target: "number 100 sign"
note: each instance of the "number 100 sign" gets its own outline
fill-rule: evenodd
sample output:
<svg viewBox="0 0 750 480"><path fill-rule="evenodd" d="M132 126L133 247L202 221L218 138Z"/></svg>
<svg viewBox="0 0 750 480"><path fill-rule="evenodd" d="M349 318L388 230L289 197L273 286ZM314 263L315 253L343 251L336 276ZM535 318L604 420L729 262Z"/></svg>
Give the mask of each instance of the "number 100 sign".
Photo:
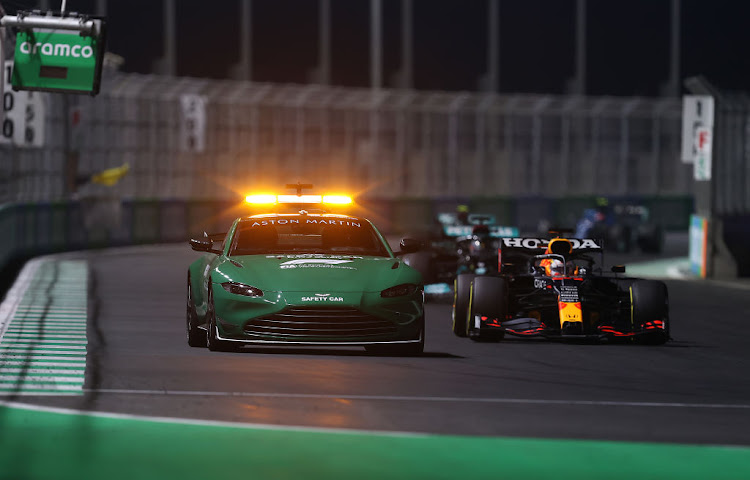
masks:
<svg viewBox="0 0 750 480"><path fill-rule="evenodd" d="M45 123L45 101L44 94L37 92L16 92L5 88L3 93L2 104L2 112L0 130L0 144L10 144L21 147L40 147L44 146L45 133L44 129ZM3 73L7 85L9 85L13 69L13 61L6 61L3 67Z"/></svg>

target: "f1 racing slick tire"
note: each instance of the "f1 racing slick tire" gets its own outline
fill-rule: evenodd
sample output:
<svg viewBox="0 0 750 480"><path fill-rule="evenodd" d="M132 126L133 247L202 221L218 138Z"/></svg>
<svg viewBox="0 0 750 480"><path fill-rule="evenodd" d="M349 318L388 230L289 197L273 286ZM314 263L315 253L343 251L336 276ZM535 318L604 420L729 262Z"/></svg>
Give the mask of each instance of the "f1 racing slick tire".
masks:
<svg viewBox="0 0 750 480"><path fill-rule="evenodd" d="M189 346L194 347L206 347L206 341L207 337L205 332L199 329L197 325L197 316L194 303L190 278L188 274L187 289L187 301L186 324L187 341Z"/></svg>
<svg viewBox="0 0 750 480"><path fill-rule="evenodd" d="M506 319L508 308L508 283L503 277L478 276L473 280L469 305L469 314L466 327L467 336L474 341L498 342L502 340L505 332L502 327L481 326L477 327L475 318L479 316L496 319L500 322Z"/></svg>
<svg viewBox="0 0 750 480"><path fill-rule="evenodd" d="M634 328L642 333L635 338L638 343L653 345L660 345L666 343L670 338L670 325L668 315L668 291L664 282L653 280L637 280L630 286L632 303L632 323Z"/></svg>
<svg viewBox="0 0 750 480"><path fill-rule="evenodd" d="M418 271L422 275L423 283L428 284L434 283L435 275L435 269L432 260L431 252L421 251L419 252L411 253L403 255L402 259L405 264Z"/></svg>
<svg viewBox="0 0 750 480"><path fill-rule="evenodd" d="M206 334L206 345L210 351L228 352L236 350L236 347L230 342L220 340L217 335L217 326L215 308L213 298L212 289L208 288L208 303L206 315L206 325L207 329Z"/></svg>
<svg viewBox="0 0 750 480"><path fill-rule="evenodd" d="M467 326L467 320L469 312L469 304L471 292L471 286L472 282L476 276L475 274L459 274L454 281L454 297L452 315L453 320L452 329L454 334L459 337L466 337Z"/></svg>

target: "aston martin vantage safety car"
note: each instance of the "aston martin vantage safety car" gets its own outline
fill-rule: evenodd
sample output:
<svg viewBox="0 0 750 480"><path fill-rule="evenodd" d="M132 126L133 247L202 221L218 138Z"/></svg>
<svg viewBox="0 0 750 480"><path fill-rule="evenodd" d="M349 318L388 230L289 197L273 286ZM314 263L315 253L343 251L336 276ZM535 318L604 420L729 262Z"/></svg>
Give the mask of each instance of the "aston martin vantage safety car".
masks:
<svg viewBox="0 0 750 480"><path fill-rule="evenodd" d="M602 272L603 251L599 240L558 237L551 239L531 238L502 238L499 250L499 268L497 274L478 276L471 274L459 275L455 282L453 312L453 332L458 336L478 341L499 341L506 335L555 339L591 339L624 340L648 344L663 344L670 339L667 286L661 281L624 277L625 266L613 266L610 272Z"/></svg>
<svg viewBox="0 0 750 480"><path fill-rule="evenodd" d="M277 345L363 346L369 351L410 355L423 352L425 330L422 276L396 256L379 230L367 219L344 214L325 213L322 198L302 194L280 195L265 200L274 202L265 213L237 218L227 232L190 241L192 249L206 253L190 265L187 276L187 340L189 345L217 350L231 350L244 344ZM294 213L278 213L275 207L283 204L296 206ZM401 243L403 251L416 247L406 239Z"/></svg>

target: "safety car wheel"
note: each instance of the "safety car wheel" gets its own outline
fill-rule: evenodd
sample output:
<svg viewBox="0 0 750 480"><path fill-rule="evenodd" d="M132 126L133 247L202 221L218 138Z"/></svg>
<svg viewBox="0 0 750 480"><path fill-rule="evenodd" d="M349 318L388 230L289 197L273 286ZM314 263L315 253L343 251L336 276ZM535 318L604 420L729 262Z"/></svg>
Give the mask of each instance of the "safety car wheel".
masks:
<svg viewBox="0 0 750 480"><path fill-rule="evenodd" d="M186 333L188 345L192 347L205 347L207 346L206 342L207 338L206 334L197 327L197 315L192 294L192 290L190 278L188 274L187 289L187 301L186 324Z"/></svg>
<svg viewBox="0 0 750 480"><path fill-rule="evenodd" d="M505 279L498 277L480 276L475 278L472 284L469 306L469 313L466 328L466 333L468 337L475 341L500 342L504 337L504 330L499 327L477 327L474 319L478 316L483 316L501 321L505 320L508 310L508 285Z"/></svg>
<svg viewBox="0 0 750 480"><path fill-rule="evenodd" d="M452 330L455 335L461 337L466 337L466 329L470 296L471 284L476 275L472 274L462 274L457 276L454 282L454 294L452 315L453 321Z"/></svg>
<svg viewBox="0 0 750 480"><path fill-rule="evenodd" d="M653 280L638 280L633 282L630 288L632 303L632 325L643 333L636 338L639 344L660 345L666 343L670 338L670 327L668 311L668 291L664 282ZM661 321L661 328L653 329L648 329L647 325L653 325L654 321Z"/></svg>
<svg viewBox="0 0 750 480"><path fill-rule="evenodd" d="M215 309L211 288L208 289L208 303L206 315L207 330L206 333L206 342L207 346L210 351L233 351L235 349L232 343L221 340L217 338L217 329Z"/></svg>

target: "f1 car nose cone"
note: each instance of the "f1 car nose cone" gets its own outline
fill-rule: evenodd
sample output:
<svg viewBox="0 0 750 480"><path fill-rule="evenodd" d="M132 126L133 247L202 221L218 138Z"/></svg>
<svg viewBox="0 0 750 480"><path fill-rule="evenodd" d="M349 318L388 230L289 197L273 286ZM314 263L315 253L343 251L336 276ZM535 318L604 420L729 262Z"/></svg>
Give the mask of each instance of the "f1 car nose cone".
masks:
<svg viewBox="0 0 750 480"><path fill-rule="evenodd" d="M583 324L580 322L564 322L562 326L561 333L564 335L583 335Z"/></svg>

